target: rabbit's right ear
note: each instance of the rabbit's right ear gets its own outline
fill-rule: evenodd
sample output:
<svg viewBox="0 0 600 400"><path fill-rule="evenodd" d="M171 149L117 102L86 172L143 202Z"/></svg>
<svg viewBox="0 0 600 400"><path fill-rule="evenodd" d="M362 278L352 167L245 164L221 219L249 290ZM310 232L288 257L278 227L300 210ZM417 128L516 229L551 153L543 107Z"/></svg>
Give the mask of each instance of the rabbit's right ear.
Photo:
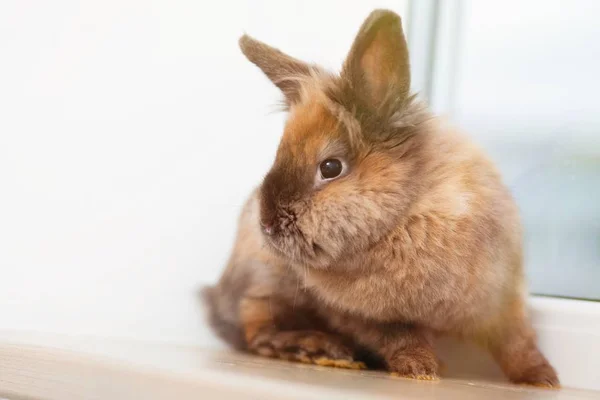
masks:
<svg viewBox="0 0 600 400"><path fill-rule="evenodd" d="M404 36L400 17L392 11L384 10L374 10L365 21L359 31L344 65L342 76L346 78L358 98L373 111L382 112L392 111L403 104L409 96L410 84L410 78L409 55L406 41Z"/></svg>
<svg viewBox="0 0 600 400"><path fill-rule="evenodd" d="M261 69L264 73L283 93L288 105L296 103L300 98L300 89L302 78L310 76L311 70L310 65L285 54L279 50L244 34L239 40L240 47L245 56L253 63Z"/></svg>

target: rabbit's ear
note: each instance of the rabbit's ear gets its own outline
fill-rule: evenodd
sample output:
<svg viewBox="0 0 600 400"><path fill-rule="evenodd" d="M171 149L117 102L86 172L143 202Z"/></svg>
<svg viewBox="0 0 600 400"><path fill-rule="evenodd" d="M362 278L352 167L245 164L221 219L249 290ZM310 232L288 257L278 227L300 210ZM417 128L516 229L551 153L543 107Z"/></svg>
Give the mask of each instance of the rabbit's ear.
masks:
<svg viewBox="0 0 600 400"><path fill-rule="evenodd" d="M371 107L375 110L381 110L388 105L393 106L402 105L409 95L410 87L410 76L409 57L407 45L403 32L400 17L392 11L384 10L374 10L362 25L352 46L344 65L342 75L350 84L356 96L361 99L364 104Z"/></svg>
<svg viewBox="0 0 600 400"><path fill-rule="evenodd" d="M311 70L311 66L303 62L285 54L279 50L246 35L239 38L239 44L242 51L248 59L262 70L265 74L283 93L288 104L296 103L299 99L300 95L300 86L303 77L309 77Z"/></svg>

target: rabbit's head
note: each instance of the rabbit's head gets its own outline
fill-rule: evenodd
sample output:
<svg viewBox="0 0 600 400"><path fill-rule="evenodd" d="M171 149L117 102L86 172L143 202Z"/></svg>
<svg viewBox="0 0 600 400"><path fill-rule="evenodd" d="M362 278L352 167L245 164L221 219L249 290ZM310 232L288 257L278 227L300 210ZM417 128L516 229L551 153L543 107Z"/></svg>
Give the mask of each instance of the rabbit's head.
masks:
<svg viewBox="0 0 600 400"><path fill-rule="evenodd" d="M331 74L316 66L302 62L248 36L240 38L241 51L283 92L289 115L273 166L264 179L260 191L260 223L267 243L277 254L295 262L316 268L326 268L373 245L397 225L418 193L419 181L419 126L428 115L410 94L410 75L408 51L399 16L390 11L376 10L368 17L360 29L339 75Z"/></svg>

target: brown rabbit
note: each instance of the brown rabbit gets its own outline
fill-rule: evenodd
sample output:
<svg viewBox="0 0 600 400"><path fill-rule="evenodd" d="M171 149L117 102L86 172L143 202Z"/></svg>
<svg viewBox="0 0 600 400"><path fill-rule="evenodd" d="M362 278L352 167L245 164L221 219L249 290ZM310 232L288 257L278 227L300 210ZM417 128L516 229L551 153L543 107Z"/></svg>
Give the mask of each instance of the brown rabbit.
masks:
<svg viewBox="0 0 600 400"><path fill-rule="evenodd" d="M521 231L517 207L494 166L469 140L434 118L409 92L410 75L408 51L399 16L388 10L375 10L362 25L339 76L293 58L245 35L239 40L242 51L284 93L289 115L273 167L243 209L236 241L228 266L217 286L204 291L214 329L234 347L265 356L307 362L363 360L408 377L435 379L440 368L431 343L434 336L442 334L473 340L487 347L513 382L556 387L559 383L556 373L537 347L535 335L526 313Z"/></svg>

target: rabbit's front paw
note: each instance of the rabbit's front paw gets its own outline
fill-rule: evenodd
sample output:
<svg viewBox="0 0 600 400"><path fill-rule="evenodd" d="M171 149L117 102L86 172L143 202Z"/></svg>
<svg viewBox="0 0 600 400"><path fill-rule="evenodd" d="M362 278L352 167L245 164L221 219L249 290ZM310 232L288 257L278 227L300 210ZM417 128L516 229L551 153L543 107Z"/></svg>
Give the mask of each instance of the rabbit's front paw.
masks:
<svg viewBox="0 0 600 400"><path fill-rule="evenodd" d="M250 346L250 350L256 354L268 357L332 367L356 369L361 369L365 368L363 363L354 361L353 356L353 351L341 342L336 336L316 331L280 331L268 333L259 334Z"/></svg>
<svg viewBox="0 0 600 400"><path fill-rule="evenodd" d="M398 376L422 380L437 380L438 378L439 363L435 355L424 349L421 351L397 351L391 358L387 360L389 370L396 376Z"/></svg>

